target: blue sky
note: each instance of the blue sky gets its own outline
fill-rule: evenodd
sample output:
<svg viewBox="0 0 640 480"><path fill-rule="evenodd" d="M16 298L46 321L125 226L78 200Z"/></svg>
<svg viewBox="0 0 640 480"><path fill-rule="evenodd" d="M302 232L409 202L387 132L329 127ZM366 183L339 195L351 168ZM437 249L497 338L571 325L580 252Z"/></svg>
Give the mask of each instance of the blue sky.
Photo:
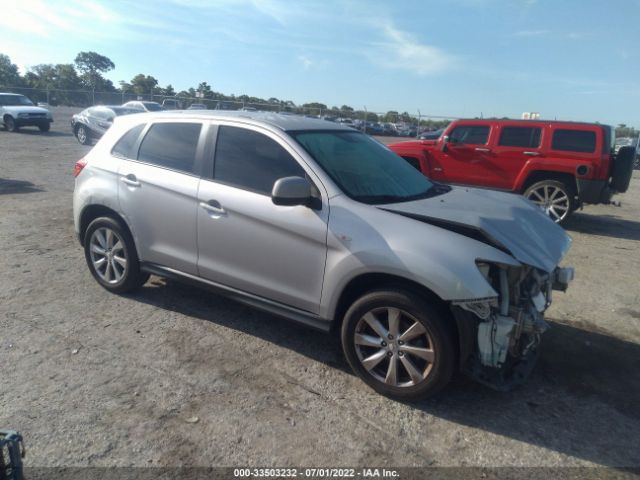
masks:
<svg viewBox="0 0 640 480"><path fill-rule="evenodd" d="M115 82L129 80L137 73L154 75L162 86L170 83L179 91L206 80L218 92L290 99L299 104L316 100L332 106L348 105L378 112L393 110L444 116L520 116L523 111L538 111L546 118L624 123L640 128L640 0L409 0L405 1L349 0L169 0L165 1L3 0L0 26L4 34L0 49L23 69L41 63L71 63L79 50L94 50L112 59L117 68L106 76Z"/></svg>

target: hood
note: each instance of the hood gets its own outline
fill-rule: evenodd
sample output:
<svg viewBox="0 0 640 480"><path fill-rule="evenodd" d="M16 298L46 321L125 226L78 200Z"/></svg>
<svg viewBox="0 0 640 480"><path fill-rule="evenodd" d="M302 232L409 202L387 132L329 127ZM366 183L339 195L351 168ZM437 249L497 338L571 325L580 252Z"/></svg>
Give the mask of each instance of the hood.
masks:
<svg viewBox="0 0 640 480"><path fill-rule="evenodd" d="M35 106L4 106L3 109L11 113L17 113L15 114L24 113L44 113L48 115L50 114L48 110L44 108Z"/></svg>
<svg viewBox="0 0 640 480"><path fill-rule="evenodd" d="M399 214L461 234L489 244L510 254L520 262L550 272L557 266L570 247L571 239L562 228L549 219L541 209L520 195L482 189L454 187L446 193L429 198L403 203L382 205L378 207L387 211Z"/></svg>

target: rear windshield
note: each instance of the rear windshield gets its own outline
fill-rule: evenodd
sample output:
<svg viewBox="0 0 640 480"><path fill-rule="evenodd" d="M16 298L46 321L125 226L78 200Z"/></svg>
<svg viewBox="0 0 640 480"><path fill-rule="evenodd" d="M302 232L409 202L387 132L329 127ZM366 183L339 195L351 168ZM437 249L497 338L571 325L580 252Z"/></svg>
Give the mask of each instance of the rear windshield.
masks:
<svg viewBox="0 0 640 480"><path fill-rule="evenodd" d="M161 105L157 104L159 103L151 102L143 102L144 106L150 111L161 111L162 109Z"/></svg>
<svg viewBox="0 0 640 480"><path fill-rule="evenodd" d="M123 107L110 107L110 108L115 114L115 115L119 116L137 113L140 113L140 109L135 108Z"/></svg>
<svg viewBox="0 0 640 480"><path fill-rule="evenodd" d="M590 153L594 152L596 147L596 135L594 131L559 129L553 132L552 149L562 151L568 151Z"/></svg>

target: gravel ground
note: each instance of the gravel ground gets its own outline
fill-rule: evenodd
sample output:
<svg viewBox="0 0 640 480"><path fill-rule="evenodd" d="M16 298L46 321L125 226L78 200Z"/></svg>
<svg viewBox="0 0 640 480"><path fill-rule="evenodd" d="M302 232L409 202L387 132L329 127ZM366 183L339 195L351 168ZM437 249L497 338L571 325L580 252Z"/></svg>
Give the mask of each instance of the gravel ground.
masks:
<svg viewBox="0 0 640 480"><path fill-rule="evenodd" d="M17 134L0 131L0 364L0 427L21 430L28 447L27 466L160 466L164 465L287 466L640 466L640 203L640 175L636 174L629 192L619 197L623 206L592 206L576 214L567 227L575 242L565 264L576 266L577 278L567 294L557 294L548 315L552 322L539 363L527 385L511 393L498 393L460 377L439 398L412 405L394 402L372 392L349 371L335 339L203 291L155 277L135 295L110 295L91 278L72 228L73 163L88 151L71 136L68 121L72 109L56 108L53 112L56 121L48 135L31 128Z"/></svg>

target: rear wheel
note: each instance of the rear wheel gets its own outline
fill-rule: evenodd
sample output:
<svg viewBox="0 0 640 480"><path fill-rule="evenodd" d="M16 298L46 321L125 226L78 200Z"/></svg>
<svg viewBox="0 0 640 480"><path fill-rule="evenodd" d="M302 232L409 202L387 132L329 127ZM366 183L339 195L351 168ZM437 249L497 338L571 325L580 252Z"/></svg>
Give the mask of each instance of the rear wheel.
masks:
<svg viewBox="0 0 640 480"><path fill-rule="evenodd" d="M559 223L563 222L576 208L575 195L574 190L562 182L554 180L543 180L532 185L525 190L524 196L541 207L554 222Z"/></svg>
<svg viewBox="0 0 640 480"><path fill-rule="evenodd" d="M4 118L4 120L5 128L10 132L16 132L20 129L19 128L14 118L8 115Z"/></svg>
<svg viewBox="0 0 640 480"><path fill-rule="evenodd" d="M114 293L123 293L131 291L139 287L148 280L149 275L140 271L140 265L134 243L129 231L113 218L109 217L101 217L92 221L88 227L84 238L85 257L90 271L101 286Z"/></svg>
<svg viewBox="0 0 640 480"><path fill-rule="evenodd" d="M76 136L79 143L83 145L89 145L91 142L91 138L88 130L84 125L80 124L76 129Z"/></svg>
<svg viewBox="0 0 640 480"><path fill-rule="evenodd" d="M342 328L342 344L345 355L354 372L366 383L379 393L400 400L416 400L438 393L450 380L454 371L456 350L452 334L441 315L418 296L404 291L382 290L370 293L357 300L346 313Z"/></svg>

